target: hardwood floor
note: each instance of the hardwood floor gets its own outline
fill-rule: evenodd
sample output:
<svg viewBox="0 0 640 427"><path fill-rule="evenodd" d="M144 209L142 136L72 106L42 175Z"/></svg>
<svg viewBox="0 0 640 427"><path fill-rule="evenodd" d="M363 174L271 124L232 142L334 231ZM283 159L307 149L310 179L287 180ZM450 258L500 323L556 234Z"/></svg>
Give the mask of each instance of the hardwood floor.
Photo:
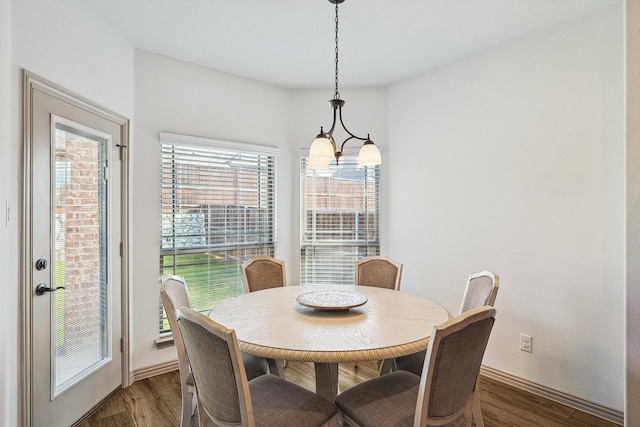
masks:
<svg viewBox="0 0 640 427"><path fill-rule="evenodd" d="M177 427L180 423L181 396L178 372L176 371L136 382L128 388L118 392L95 412L76 426L78 427ZM552 427L614 427L619 425L485 377L481 377L481 390L482 412L486 427L531 427L535 426ZM352 364L341 364L339 372L340 389L345 390L354 385L377 375L376 362L359 362L357 367ZM286 370L286 379L310 390L315 390L315 384L313 364L289 361ZM198 425L193 419L192 426Z"/></svg>

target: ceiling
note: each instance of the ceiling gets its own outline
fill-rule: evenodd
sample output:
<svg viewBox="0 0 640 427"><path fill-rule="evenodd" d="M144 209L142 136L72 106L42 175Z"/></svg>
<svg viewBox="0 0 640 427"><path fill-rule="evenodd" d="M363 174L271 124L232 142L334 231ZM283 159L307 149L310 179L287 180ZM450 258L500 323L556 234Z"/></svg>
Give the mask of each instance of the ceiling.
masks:
<svg viewBox="0 0 640 427"><path fill-rule="evenodd" d="M334 5L325 0L85 0L98 14L136 47L241 76L289 88L307 88L332 87L334 83L335 13ZM423 73L538 30L622 0L347 0L339 6L339 70L340 86L365 87L385 86Z"/></svg>

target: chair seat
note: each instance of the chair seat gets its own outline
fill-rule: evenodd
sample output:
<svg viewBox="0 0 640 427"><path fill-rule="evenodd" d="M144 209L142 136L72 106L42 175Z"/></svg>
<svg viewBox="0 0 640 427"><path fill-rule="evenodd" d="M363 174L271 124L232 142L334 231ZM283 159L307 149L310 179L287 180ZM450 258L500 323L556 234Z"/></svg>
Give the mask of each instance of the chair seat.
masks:
<svg viewBox="0 0 640 427"><path fill-rule="evenodd" d="M331 402L301 387L273 375L263 375L248 382L257 427L316 427L322 425L336 415L337 409Z"/></svg>
<svg viewBox="0 0 640 427"><path fill-rule="evenodd" d="M362 384L353 387L338 395L334 402L346 416L364 427L374 427L391 426L396 427L413 426L420 382L420 376L404 371L396 371L389 374L381 376Z"/></svg>

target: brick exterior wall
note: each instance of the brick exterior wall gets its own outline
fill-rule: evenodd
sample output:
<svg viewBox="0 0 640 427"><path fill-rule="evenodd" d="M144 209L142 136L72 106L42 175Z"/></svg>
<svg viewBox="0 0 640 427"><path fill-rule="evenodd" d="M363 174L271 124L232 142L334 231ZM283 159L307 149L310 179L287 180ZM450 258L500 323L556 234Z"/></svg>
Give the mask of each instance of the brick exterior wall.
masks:
<svg viewBox="0 0 640 427"><path fill-rule="evenodd" d="M66 290L56 293L56 297L64 299L64 307L58 304L58 310L63 309L64 313L58 313L56 317L57 321L63 321L64 332L58 326L56 341L59 354L82 353L82 357L95 357L99 360L103 345L100 334L102 329L101 318L105 312L105 290L101 289L101 285L106 285L106 264L101 266L101 255L106 249L106 241L101 241L101 219L106 222L105 212L101 213L100 198L103 197L102 204L106 204L106 192L103 196L99 195L106 185L102 176L102 168L100 163L99 142L58 130L56 153L56 286L65 286Z"/></svg>

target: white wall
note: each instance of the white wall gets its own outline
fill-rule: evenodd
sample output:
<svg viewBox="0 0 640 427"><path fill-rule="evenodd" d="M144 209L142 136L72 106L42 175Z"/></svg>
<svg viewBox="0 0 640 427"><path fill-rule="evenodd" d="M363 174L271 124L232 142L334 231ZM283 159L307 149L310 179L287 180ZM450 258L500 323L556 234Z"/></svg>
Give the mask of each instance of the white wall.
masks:
<svg viewBox="0 0 640 427"><path fill-rule="evenodd" d="M456 313L468 273L489 269L501 275L501 286L496 303L498 318L484 361L485 365L619 410L623 408L624 219L623 12L619 4L541 31L392 87L389 91L389 143L393 148L384 167L390 169L388 200L389 251L404 264L403 290L434 298ZM519 333L533 335L533 354L519 351Z"/></svg>
<svg viewBox="0 0 640 427"><path fill-rule="evenodd" d="M0 347L3 374L0 378L1 383L0 426L17 426L17 410L19 362L18 356L19 258L20 249L19 222L21 213L22 175L22 69L24 68L129 118L133 112L133 48L101 20L79 0L31 1L4 0L0 2L1 25L0 58L1 97L2 125L0 135L2 139L0 177L2 196L0 203L4 211L5 199L11 207L11 220L5 230L3 213L0 249L3 277L3 309L0 315L1 332L4 345Z"/></svg>
<svg viewBox="0 0 640 427"><path fill-rule="evenodd" d="M279 195L278 206L278 256L287 259L295 257L296 252L291 245L290 232L291 214L289 201L292 196L292 151L289 146L289 126L292 121L291 93L286 90L137 49L135 74L136 124L134 135L132 173L131 178L133 203L132 244L132 349L133 355L132 370L176 359L174 347L161 350L155 349L154 340L158 338L158 317L159 233L160 229L159 202L160 155L159 132L165 131L226 140L280 147L278 186Z"/></svg>

